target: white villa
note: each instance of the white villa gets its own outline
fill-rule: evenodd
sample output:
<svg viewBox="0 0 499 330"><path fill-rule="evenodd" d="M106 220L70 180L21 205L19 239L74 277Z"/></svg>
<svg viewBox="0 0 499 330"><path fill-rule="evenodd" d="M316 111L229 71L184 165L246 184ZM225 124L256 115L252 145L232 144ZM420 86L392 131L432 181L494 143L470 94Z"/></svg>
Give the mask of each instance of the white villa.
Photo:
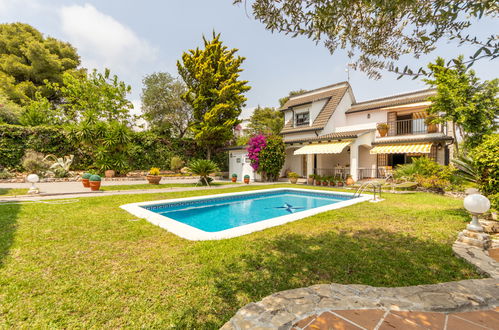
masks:
<svg viewBox="0 0 499 330"><path fill-rule="evenodd" d="M285 125L281 133L286 144L286 160L282 170L282 175L289 171L296 172L306 178L309 174L351 176L355 180L384 177L387 171L400 164L410 163L413 157L425 155L442 164L449 164L449 146L453 141L450 125L427 125L425 121L427 115L426 110L430 104L428 97L435 94L435 89L428 89L360 102L356 102L352 88L347 81L308 91L290 98L279 110L284 112ZM255 180L255 174L250 166L245 147L229 148L230 157L229 166L230 173L236 173L241 181L246 174ZM380 133L376 126L382 123L387 124L385 132Z"/></svg>

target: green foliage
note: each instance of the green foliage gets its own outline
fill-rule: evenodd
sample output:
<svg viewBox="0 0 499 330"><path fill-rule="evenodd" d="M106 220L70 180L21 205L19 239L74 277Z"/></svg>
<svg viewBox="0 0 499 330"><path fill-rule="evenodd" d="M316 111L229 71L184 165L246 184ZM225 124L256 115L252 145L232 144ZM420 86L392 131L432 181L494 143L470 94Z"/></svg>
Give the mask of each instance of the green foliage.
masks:
<svg viewBox="0 0 499 330"><path fill-rule="evenodd" d="M35 98L36 92L58 104L61 99L60 95L47 88L45 81L52 83L63 84L62 74L70 72L76 74L76 70L80 63L80 59L75 48L69 44L50 37L46 37L30 25L21 23L13 23L9 24L0 24L0 89L5 92L8 98L19 104L28 103Z"/></svg>
<svg viewBox="0 0 499 330"><path fill-rule="evenodd" d="M250 179L250 176L248 175L244 175L244 179Z"/></svg>
<svg viewBox="0 0 499 330"><path fill-rule="evenodd" d="M457 158L453 159L452 162L457 169L456 175L463 179L463 181L474 183L478 183L480 180L480 172L474 163L473 159L467 155L462 154Z"/></svg>
<svg viewBox="0 0 499 330"><path fill-rule="evenodd" d="M63 177L67 177L69 174L71 166L74 160L74 155L70 155L62 157L58 157L54 155L47 155L45 158L46 161L52 161L52 163L49 168L49 172L53 173L56 177L62 178Z"/></svg>
<svg viewBox="0 0 499 330"><path fill-rule="evenodd" d="M287 175L288 178L299 178L300 176L298 173L294 172L289 172Z"/></svg>
<svg viewBox="0 0 499 330"><path fill-rule="evenodd" d="M13 177L13 176L15 176L6 169L4 168L0 170L0 179L9 179Z"/></svg>
<svg viewBox="0 0 499 330"><path fill-rule="evenodd" d="M93 181L96 182L101 181L101 177L98 175L94 174L93 176L92 174L89 178L89 181Z"/></svg>
<svg viewBox="0 0 499 330"><path fill-rule="evenodd" d="M50 164L42 153L31 150L27 150L25 154L22 159L22 168L29 173L33 173L43 177L47 172L50 166Z"/></svg>
<svg viewBox="0 0 499 330"><path fill-rule="evenodd" d="M218 166L211 160L198 159L190 162L189 167L189 171L193 174L200 176L200 183L204 185L209 185L210 181L209 175L213 174L219 170Z"/></svg>
<svg viewBox="0 0 499 330"><path fill-rule="evenodd" d="M284 164L285 158L285 145L281 136L269 136L266 140L266 145L264 149L260 152L259 157L259 169L266 180L271 181L277 181L280 172Z"/></svg>
<svg viewBox="0 0 499 330"><path fill-rule="evenodd" d="M160 168L154 167L152 167L149 171L149 175L154 176L159 176L160 174Z"/></svg>
<svg viewBox="0 0 499 330"><path fill-rule="evenodd" d="M354 68L364 71L371 77L381 78L380 70L384 68L393 68L393 64L402 56L408 54L417 58L434 50L439 40L454 40L479 50L469 60L470 64L481 58L495 59L498 54L497 38L493 33L484 40L469 35L463 36L461 32L484 17L494 18L498 10L496 1L452 0L430 1L425 0L357 1L313 0L251 0L254 17L263 23L268 30L282 32L295 37L300 35L311 39L318 43L322 41L328 50L333 54L338 48L346 49ZM403 72L410 74L414 73L406 67ZM247 3L242 0L233 0L234 3Z"/></svg>
<svg viewBox="0 0 499 330"><path fill-rule="evenodd" d="M91 179L89 178L93 175L92 174L87 172L88 173L84 173L82 176L82 179Z"/></svg>
<svg viewBox="0 0 499 330"><path fill-rule="evenodd" d="M463 56L453 60L453 67L446 65L444 59L438 57L436 62L429 65L432 76L424 81L428 84L437 88L437 94L429 98L432 103L427 112L436 117L434 123L445 123L450 120L454 125L454 135L457 127L467 147L472 148L480 144L484 136L496 132L499 127L497 120L499 116L499 100L497 96L499 89L499 79L481 82L475 75L474 70L468 70L463 61Z"/></svg>
<svg viewBox="0 0 499 330"><path fill-rule="evenodd" d="M230 176L233 178L237 178L238 177L236 173L234 173Z"/></svg>
<svg viewBox="0 0 499 330"><path fill-rule="evenodd" d="M499 134L492 134L483 138L483 142L472 151L472 156L474 163L474 165L477 169L480 175L478 182L479 188L482 193L489 197L492 203L492 206L497 210L499 210L499 140Z"/></svg>
<svg viewBox="0 0 499 330"><path fill-rule="evenodd" d="M236 137L236 146L245 146L249 143L250 137L250 136L243 135Z"/></svg>
<svg viewBox="0 0 499 330"><path fill-rule="evenodd" d="M258 106L254 111L250 118L250 122L248 126L251 135L261 134L270 135L278 135L282 129L284 125L284 116L282 112L270 107L263 107Z"/></svg>
<svg viewBox="0 0 499 330"><path fill-rule="evenodd" d="M233 137L233 129L239 123L238 118L245 103L246 99L242 94L250 89L247 82L239 79L239 74L242 70L240 67L245 58L235 55L238 49L229 49L223 45L219 35L213 33L213 39L209 41L203 37L204 49L189 50L182 55L182 60L177 62L178 70L188 89L181 97L192 106L194 115L193 122L191 127L195 139L199 145L206 148L209 160L214 148L222 146Z"/></svg>
<svg viewBox="0 0 499 330"><path fill-rule="evenodd" d="M188 91L183 81L165 72L158 72L146 76L143 80L144 87L141 94L142 106L142 112L151 129L163 134L167 133L171 134L175 137L182 138L188 131L189 126L192 121L193 113L191 106L180 97Z"/></svg>
<svg viewBox="0 0 499 330"><path fill-rule="evenodd" d="M13 102L0 92L0 124L18 124L23 110L20 106Z"/></svg>
<svg viewBox="0 0 499 330"><path fill-rule="evenodd" d="M184 163L184 162L181 158L177 156L173 156L170 161L170 169L175 172L177 172L183 167Z"/></svg>
<svg viewBox="0 0 499 330"><path fill-rule="evenodd" d="M54 109L52 103L46 98L42 97L40 91L35 94L34 100L30 101L25 107L24 111L20 117L19 121L22 125L27 126L52 125L53 126L60 124L60 118L58 115L57 109Z"/></svg>

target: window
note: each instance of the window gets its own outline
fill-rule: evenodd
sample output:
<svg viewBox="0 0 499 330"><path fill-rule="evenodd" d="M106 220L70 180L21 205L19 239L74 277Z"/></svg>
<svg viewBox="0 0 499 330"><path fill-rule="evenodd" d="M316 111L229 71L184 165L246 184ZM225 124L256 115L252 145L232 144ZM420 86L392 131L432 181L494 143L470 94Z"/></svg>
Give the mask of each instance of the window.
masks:
<svg viewBox="0 0 499 330"><path fill-rule="evenodd" d="M302 113L297 113L295 117L296 119L296 126L309 125L309 112L304 112Z"/></svg>

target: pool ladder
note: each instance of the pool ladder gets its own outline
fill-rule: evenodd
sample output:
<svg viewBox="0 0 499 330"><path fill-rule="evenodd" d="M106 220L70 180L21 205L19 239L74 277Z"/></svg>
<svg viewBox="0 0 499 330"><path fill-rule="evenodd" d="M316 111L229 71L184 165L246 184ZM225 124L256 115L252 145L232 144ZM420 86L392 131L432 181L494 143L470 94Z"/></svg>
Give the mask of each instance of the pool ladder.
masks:
<svg viewBox="0 0 499 330"><path fill-rule="evenodd" d="M381 198L381 184L377 182L375 182L370 181L362 184L356 191L353 196L353 198L358 197L370 186L372 186L373 190L373 201L376 201L376 195L378 192L380 200Z"/></svg>

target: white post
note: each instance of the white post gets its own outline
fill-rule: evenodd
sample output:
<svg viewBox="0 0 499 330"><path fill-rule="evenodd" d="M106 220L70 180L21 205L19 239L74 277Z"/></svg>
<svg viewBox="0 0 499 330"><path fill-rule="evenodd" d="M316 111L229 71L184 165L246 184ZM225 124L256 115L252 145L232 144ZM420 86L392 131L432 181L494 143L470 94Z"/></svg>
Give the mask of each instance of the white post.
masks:
<svg viewBox="0 0 499 330"><path fill-rule="evenodd" d="M356 181L358 180L358 166L359 150L358 152L359 147L355 144L350 145L350 176L351 174L353 180Z"/></svg>
<svg viewBox="0 0 499 330"><path fill-rule="evenodd" d="M314 155L312 154L307 154L307 174L306 172L307 177L307 179L310 174L314 174Z"/></svg>

